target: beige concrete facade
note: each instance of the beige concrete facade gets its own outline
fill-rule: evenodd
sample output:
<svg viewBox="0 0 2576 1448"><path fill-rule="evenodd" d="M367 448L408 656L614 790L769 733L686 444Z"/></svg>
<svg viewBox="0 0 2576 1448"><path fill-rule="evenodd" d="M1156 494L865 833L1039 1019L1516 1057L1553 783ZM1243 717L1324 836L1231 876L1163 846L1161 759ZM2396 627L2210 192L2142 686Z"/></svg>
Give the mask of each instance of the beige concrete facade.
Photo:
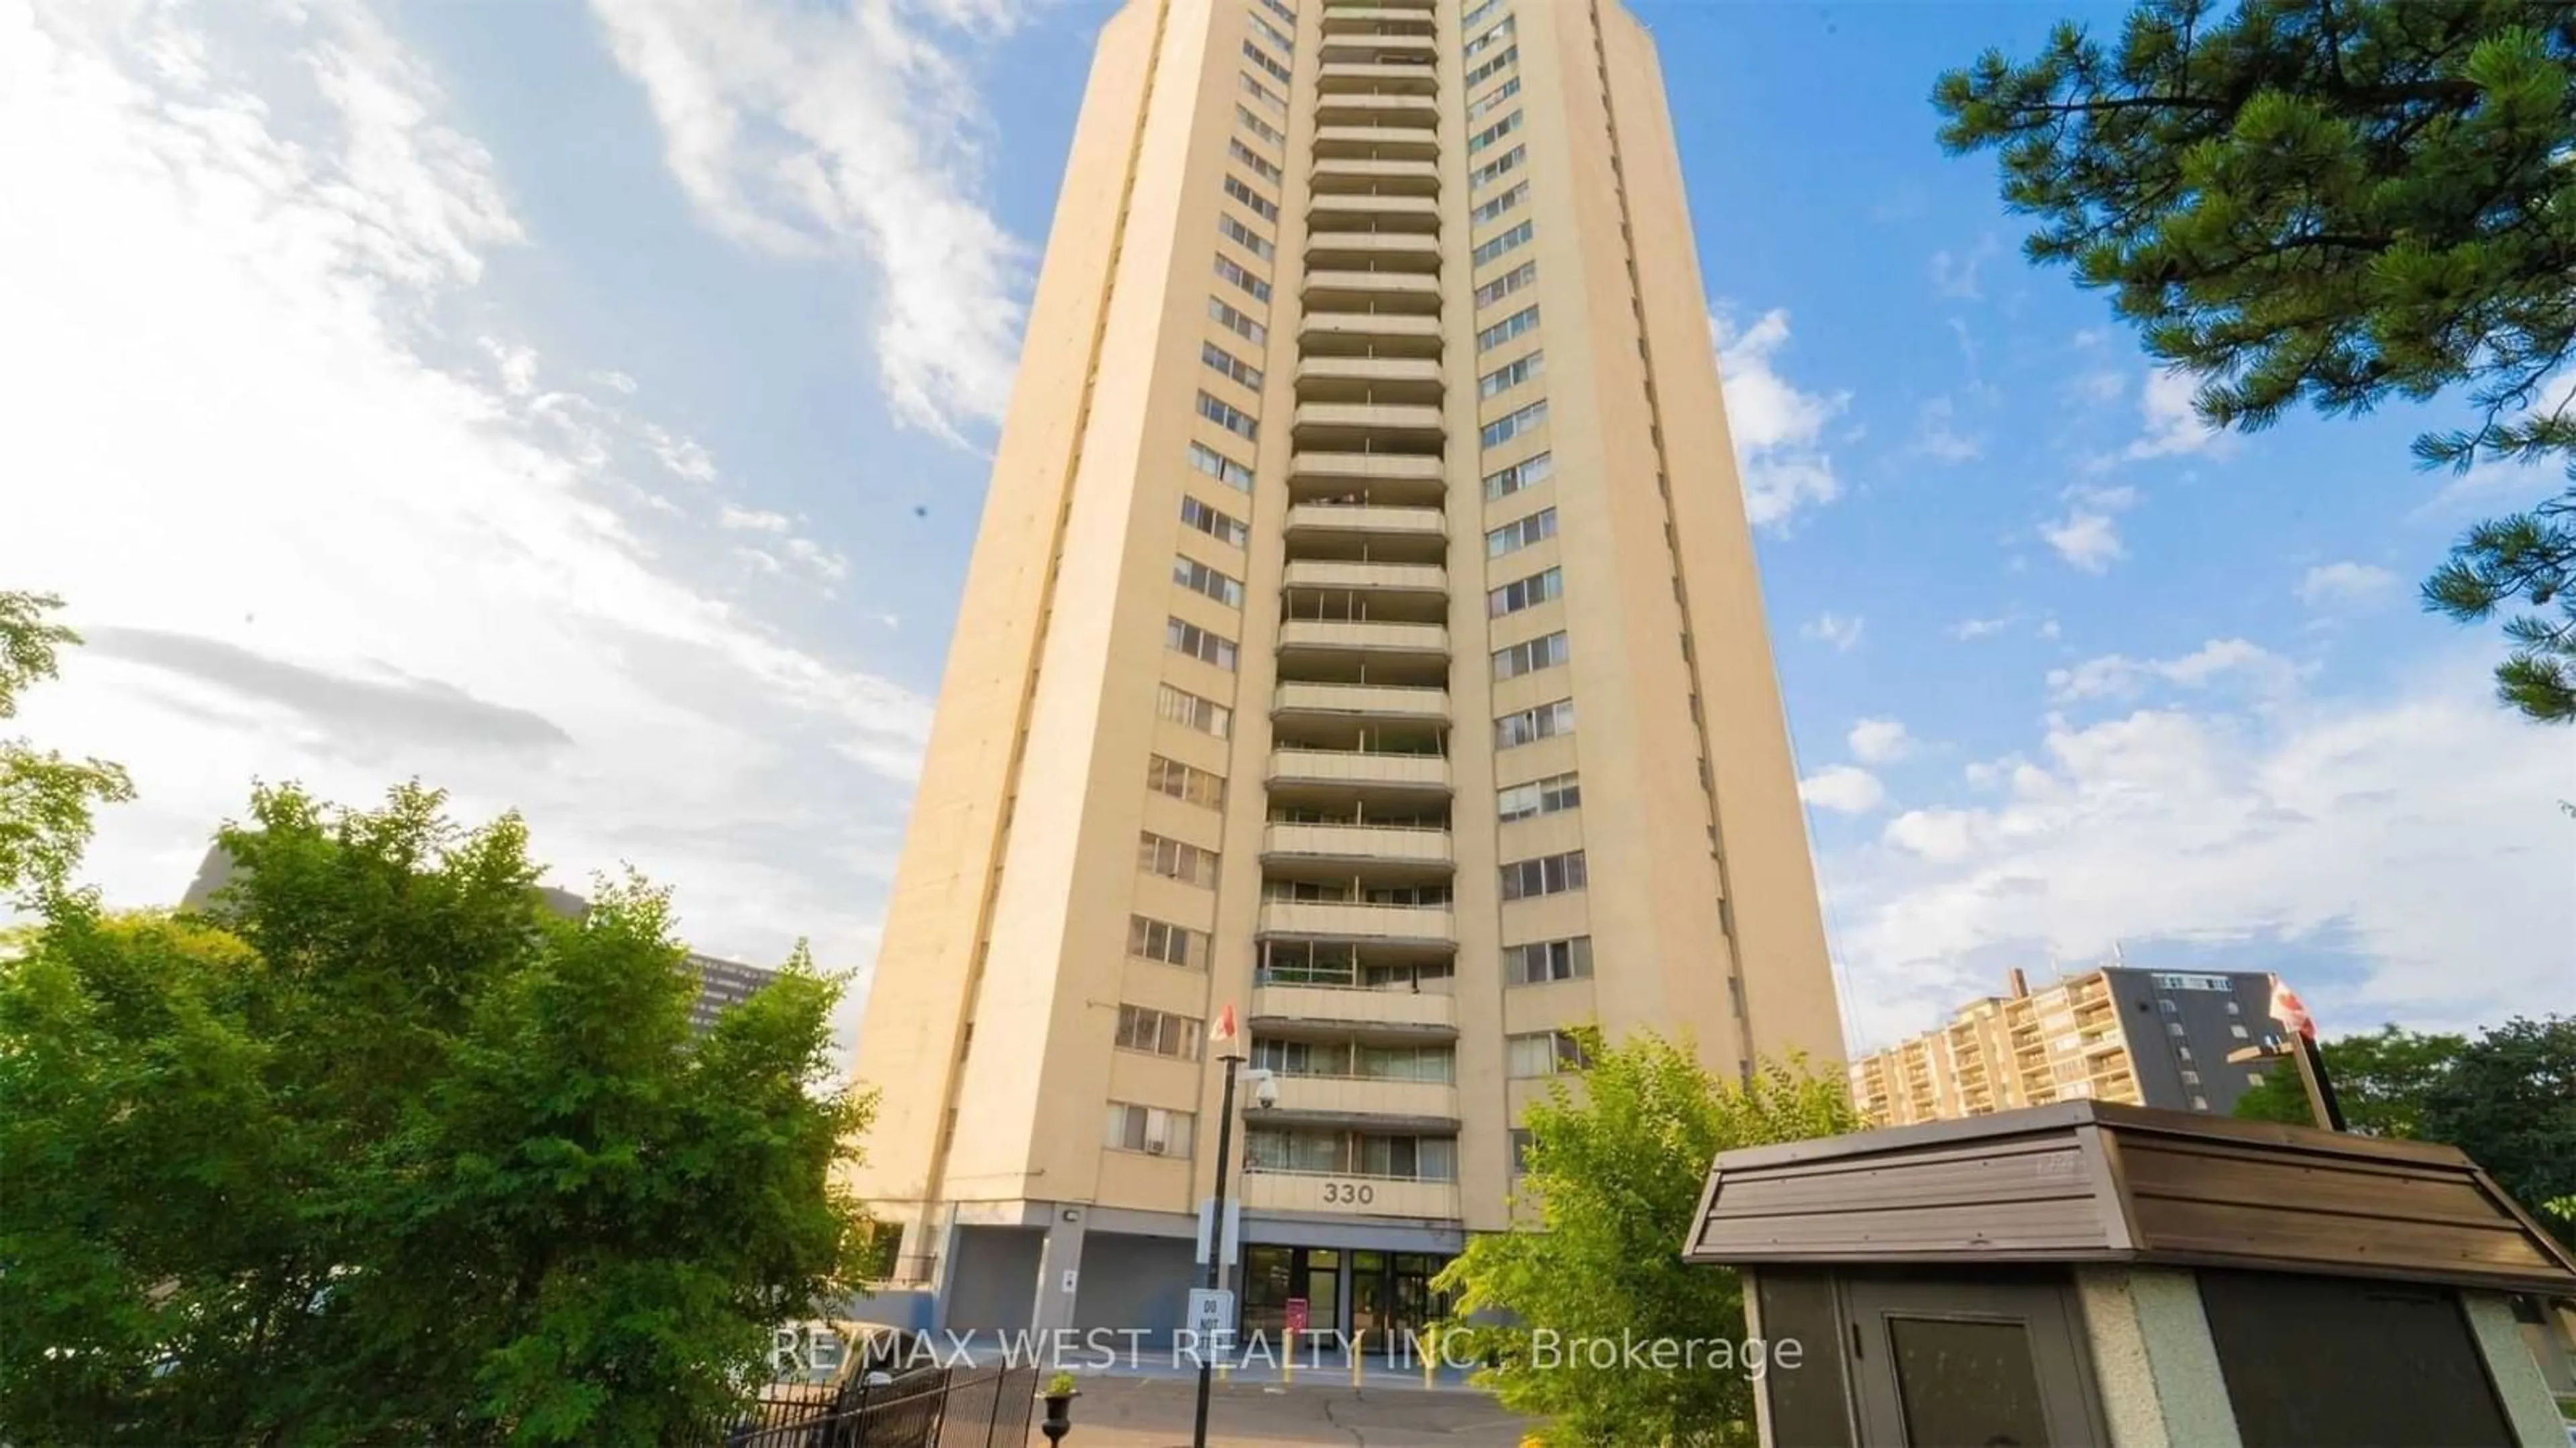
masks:
<svg viewBox="0 0 2576 1448"><path fill-rule="evenodd" d="M1560 1057L1546 1033L1580 1025L1686 1033L1726 1073L1793 1051L1838 1064L1843 1049L1806 839L1662 83L1650 38L1613 0L1130 0L1102 30L1032 313L860 1039L856 1074L883 1094L856 1188L908 1234L898 1276L936 1285L942 1312L963 1326L1114 1325L1134 1279L1185 1270L1194 1209L1213 1189L1220 1074L1203 1047L1208 1021L1232 1007L1254 1063L1280 1072L1278 1105L1246 1112L1233 1159L1249 1244L1303 1244L1295 1291L1357 1323L1370 1311L1352 1254L1438 1255L1509 1220L1512 1123ZM1085 1236L1122 1238L1116 1286L1083 1272Z"/></svg>

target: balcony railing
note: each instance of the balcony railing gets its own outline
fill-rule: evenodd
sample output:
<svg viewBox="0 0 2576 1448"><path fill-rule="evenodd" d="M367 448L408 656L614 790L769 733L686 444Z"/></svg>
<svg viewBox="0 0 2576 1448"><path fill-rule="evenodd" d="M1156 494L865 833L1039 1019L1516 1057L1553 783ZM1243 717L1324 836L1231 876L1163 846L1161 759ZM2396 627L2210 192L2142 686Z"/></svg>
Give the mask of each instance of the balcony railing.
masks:
<svg viewBox="0 0 2576 1448"><path fill-rule="evenodd" d="M1284 784L1355 785L1446 792L1451 788L1449 760L1443 755L1355 750L1276 749L1271 755L1268 778L1274 786Z"/></svg>
<svg viewBox="0 0 2576 1448"><path fill-rule="evenodd" d="M1263 1124L1328 1125L1384 1130L1430 1132L1456 1131L1459 1119L1459 1091L1452 1083L1368 1077L1277 1075L1272 1078L1277 1090L1276 1104L1246 1112L1247 1121Z"/></svg>
<svg viewBox="0 0 2576 1448"><path fill-rule="evenodd" d="M1291 1211L1354 1216L1384 1216L1454 1221L1460 1217L1459 1190L1454 1182L1337 1174L1319 1174L1261 1171L1247 1167L1240 1188L1246 1209L1264 1211Z"/></svg>
<svg viewBox="0 0 2576 1448"><path fill-rule="evenodd" d="M1342 901L1264 900L1259 910L1259 933L1290 938L1394 942L1454 946L1457 931L1453 913L1445 907L1383 905Z"/></svg>
<svg viewBox="0 0 2576 1448"><path fill-rule="evenodd" d="M1270 822L1265 825L1263 855L1270 857L1445 866L1453 861L1452 839L1449 830L1417 827Z"/></svg>
<svg viewBox="0 0 2576 1448"><path fill-rule="evenodd" d="M1386 989L1267 983L1257 976L1251 999L1250 1022L1256 1028L1290 1029L1300 1025L1347 1029L1360 1036L1375 1031L1440 1039L1454 1037L1457 1027L1455 997L1447 990Z"/></svg>
<svg viewBox="0 0 2576 1448"><path fill-rule="evenodd" d="M1289 590L1327 590L1378 593L1446 594L1446 569L1440 564L1298 559L1287 562L1282 586Z"/></svg>

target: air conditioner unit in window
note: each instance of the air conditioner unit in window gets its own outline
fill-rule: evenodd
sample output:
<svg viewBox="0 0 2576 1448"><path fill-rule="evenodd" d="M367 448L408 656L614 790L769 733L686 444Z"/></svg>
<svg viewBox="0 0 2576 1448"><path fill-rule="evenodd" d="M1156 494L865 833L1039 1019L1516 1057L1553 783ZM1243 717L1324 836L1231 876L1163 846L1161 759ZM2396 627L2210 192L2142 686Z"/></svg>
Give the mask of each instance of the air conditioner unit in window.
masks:
<svg viewBox="0 0 2576 1448"><path fill-rule="evenodd" d="M1144 1144L1145 1153L1159 1155L1167 1153L1167 1144L1165 1140L1148 1138Z"/></svg>

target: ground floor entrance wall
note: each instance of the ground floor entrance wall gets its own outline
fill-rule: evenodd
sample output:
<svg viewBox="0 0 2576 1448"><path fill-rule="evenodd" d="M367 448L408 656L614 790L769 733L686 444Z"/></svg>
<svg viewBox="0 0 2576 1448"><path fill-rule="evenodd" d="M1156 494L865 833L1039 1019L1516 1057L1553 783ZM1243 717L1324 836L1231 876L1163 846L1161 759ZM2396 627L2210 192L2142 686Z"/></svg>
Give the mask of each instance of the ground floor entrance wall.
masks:
<svg viewBox="0 0 2576 1448"><path fill-rule="evenodd" d="M1141 1332L1134 1345L1146 1351L1161 1351L1172 1346L1174 1332L1184 1324L1188 1289L1202 1284L1203 1269L1195 1263L1192 1239L1124 1234L1094 1230L1084 1240L1072 1326L1081 1330L1105 1329L1116 1333ZM1122 1350L1130 1340L1119 1338Z"/></svg>

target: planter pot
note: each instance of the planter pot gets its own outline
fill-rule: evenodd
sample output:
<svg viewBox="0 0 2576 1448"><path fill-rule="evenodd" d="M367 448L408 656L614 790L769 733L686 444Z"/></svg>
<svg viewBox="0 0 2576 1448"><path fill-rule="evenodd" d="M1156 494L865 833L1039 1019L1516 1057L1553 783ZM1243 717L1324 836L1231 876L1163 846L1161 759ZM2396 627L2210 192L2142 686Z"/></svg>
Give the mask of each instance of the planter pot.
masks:
<svg viewBox="0 0 2576 1448"><path fill-rule="evenodd" d="M1039 1426L1050 1444L1060 1442L1071 1429L1070 1408L1072 1399L1080 1395L1078 1389L1071 1392L1056 1394L1041 1394L1047 1414Z"/></svg>

